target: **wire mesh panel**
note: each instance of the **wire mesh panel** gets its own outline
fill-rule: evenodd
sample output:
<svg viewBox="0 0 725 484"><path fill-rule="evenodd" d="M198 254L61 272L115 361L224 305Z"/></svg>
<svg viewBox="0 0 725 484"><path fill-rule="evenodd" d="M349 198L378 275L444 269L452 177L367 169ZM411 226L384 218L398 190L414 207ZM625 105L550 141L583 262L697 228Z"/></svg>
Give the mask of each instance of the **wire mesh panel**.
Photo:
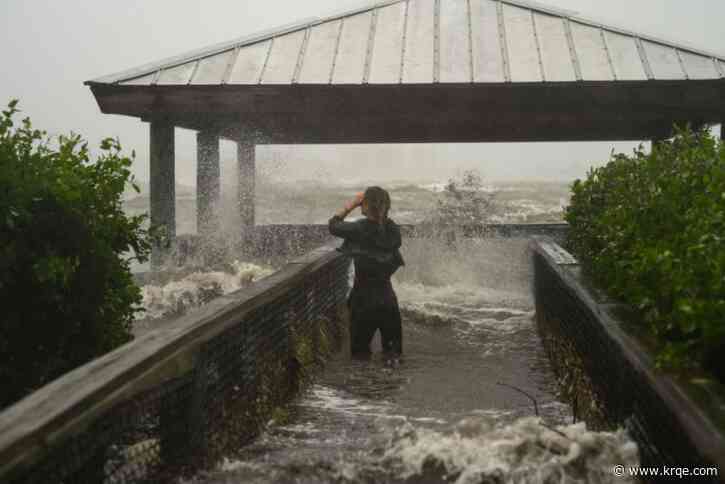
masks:
<svg viewBox="0 0 725 484"><path fill-rule="evenodd" d="M348 287L349 259L327 251L300 263L291 264L281 271L280 281L238 303L231 310L240 317L206 321L209 328L222 323L224 330L199 343L189 338L190 349L176 352L185 356L165 361L167 366L156 368L160 374L172 375L177 367L189 368L178 375L158 378L149 382L148 370L136 372L138 381L125 382L127 386L140 385L144 388L99 408L96 400L85 405L94 415L86 424L71 431L34 437L46 443L41 456L26 460L22 466L0 474L0 481L11 483L90 483L169 482L213 463L226 451L240 447L257 433L259 420L265 416L262 406L281 403L298 389L296 379L297 367L294 339L299 335L315 333L318 321L333 318L344 300ZM73 427L73 422L64 422L63 426Z"/></svg>
<svg viewBox="0 0 725 484"><path fill-rule="evenodd" d="M595 300L598 296L574 281L579 278L577 265L554 263L550 253L537 247L534 253L534 287L536 302L537 320L541 331L546 333L545 344L572 344L582 362L598 400L604 403L603 413L607 428L625 427L638 445L642 466L707 467L713 465L701 453L703 441L695 443L696 434L686 431L678 414L689 420L698 411L675 401L662 381L654 382L650 379L654 365L649 356L640 348L633 346L621 332L614 320L608 318L601 302ZM558 346L546 348L550 355L557 350Z"/></svg>
<svg viewBox="0 0 725 484"><path fill-rule="evenodd" d="M9 482L18 483L93 483L152 482L164 473L163 463L176 462L174 455L188 455L188 447L193 443L179 437L188 435L188 421L178 412L188 407L193 394L192 379L184 377L167 381L157 387L112 408L87 429L63 442L53 443L52 449L42 461L31 469L11 476Z"/></svg>

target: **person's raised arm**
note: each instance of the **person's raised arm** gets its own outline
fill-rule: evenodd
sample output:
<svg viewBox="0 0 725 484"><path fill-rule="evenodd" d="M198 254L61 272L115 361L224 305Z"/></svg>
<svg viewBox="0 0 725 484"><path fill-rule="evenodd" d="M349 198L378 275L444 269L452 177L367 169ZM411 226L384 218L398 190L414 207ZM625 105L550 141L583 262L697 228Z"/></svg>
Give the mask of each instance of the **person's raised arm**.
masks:
<svg viewBox="0 0 725 484"><path fill-rule="evenodd" d="M351 200L345 203L344 207L339 210L329 221L329 230L332 235L344 238L353 238L359 233L359 225L354 223L344 221L344 218L357 207L362 205L363 197L363 193L360 192Z"/></svg>

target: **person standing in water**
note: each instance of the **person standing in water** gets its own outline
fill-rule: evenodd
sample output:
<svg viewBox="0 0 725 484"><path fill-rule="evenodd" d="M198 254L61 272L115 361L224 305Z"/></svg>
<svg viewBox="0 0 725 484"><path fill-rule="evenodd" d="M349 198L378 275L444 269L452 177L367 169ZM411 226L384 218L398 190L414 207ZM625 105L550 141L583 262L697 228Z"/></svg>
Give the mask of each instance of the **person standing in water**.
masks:
<svg viewBox="0 0 725 484"><path fill-rule="evenodd" d="M390 197L387 191L377 186L371 186L363 193L359 193L329 220L329 230L332 235L343 238L344 242L338 250L347 255L353 257L355 273L354 284L347 303L350 310L351 324L350 334L352 355L361 356L370 355L370 344L376 331L380 329L383 351L389 355L402 355L402 324L397 297L392 287L391 276L404 263L400 250L402 241L399 226L388 217L390 206ZM344 222L345 217L360 205L365 218L352 222Z"/></svg>

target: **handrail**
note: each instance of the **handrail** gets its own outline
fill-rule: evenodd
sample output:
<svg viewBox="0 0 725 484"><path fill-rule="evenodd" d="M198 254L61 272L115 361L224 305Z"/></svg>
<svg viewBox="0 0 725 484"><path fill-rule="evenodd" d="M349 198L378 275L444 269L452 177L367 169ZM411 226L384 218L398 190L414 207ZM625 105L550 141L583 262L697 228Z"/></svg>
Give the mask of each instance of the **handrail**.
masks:
<svg viewBox="0 0 725 484"><path fill-rule="evenodd" d="M125 345L66 374L4 410L0 415L0 482L15 468L27 466L44 454L48 447L81 432L88 427L105 411L125 400L167 380L178 377L193 368L199 348L206 342L243 320L245 316L294 288L308 277L342 257L329 245L315 250L289 263L279 271L247 287L216 299L199 309L162 328L151 332Z"/></svg>
<svg viewBox="0 0 725 484"><path fill-rule="evenodd" d="M571 322L584 342L578 350L591 367L596 364L607 368L611 376L591 373L590 377L598 387L606 388L606 378L621 378L614 387L618 393L600 395L615 420L621 425L625 420L635 418L642 423L645 432L636 439L650 439L654 442L638 441L640 445L655 445L660 452L686 449L690 455L674 455L681 462L696 459L725 469L725 436L715 423L725 416L722 396L715 394L707 395L710 400L707 405L694 401L686 383L656 369L654 359L637 338L624 330L625 325L612 309L620 305L593 291L580 276L578 261L555 242L538 237L531 244L532 253L544 264L535 265L535 279L543 278L546 270L557 283L547 279L536 288L537 305L545 314L536 314L539 320L564 319L571 308L552 299L547 291L553 291L556 284L560 284L570 292L572 298L581 310ZM672 441L672 435L645 437L650 434L655 435L664 424L678 431L680 438ZM564 336L573 340L575 347L579 343L571 333ZM584 319L582 314L590 314L592 319ZM666 423L661 421L663 414L667 419Z"/></svg>

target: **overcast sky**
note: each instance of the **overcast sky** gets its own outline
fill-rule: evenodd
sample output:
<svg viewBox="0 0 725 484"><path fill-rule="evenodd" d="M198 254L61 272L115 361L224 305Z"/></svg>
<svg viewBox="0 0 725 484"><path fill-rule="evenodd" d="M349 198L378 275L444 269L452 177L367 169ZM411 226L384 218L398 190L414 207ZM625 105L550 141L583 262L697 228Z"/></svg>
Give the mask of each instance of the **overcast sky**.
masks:
<svg viewBox="0 0 725 484"><path fill-rule="evenodd" d="M353 8L363 3L358 0L30 0L0 0L0 56L3 66L0 78L0 104L19 97L24 113L39 127L55 134L77 131L95 145L105 136L117 136L128 151L135 149L138 156L134 169L139 179L148 179L148 126L135 118L101 114L89 89L82 82L194 49L311 17ZM445 179L473 166L490 178L542 178L570 180L584 175L589 166L607 160L610 150L630 151L633 143L531 143L505 144L386 146L322 146L258 148L258 168L270 167L273 175L302 178L321 177L354 179L362 177L383 180L409 177ZM548 5L578 12L581 16L628 29L687 44L725 55L725 0L541 0ZM195 177L195 133L177 130L177 177L181 183L193 185ZM222 156L227 174L234 155L232 143L223 143Z"/></svg>

